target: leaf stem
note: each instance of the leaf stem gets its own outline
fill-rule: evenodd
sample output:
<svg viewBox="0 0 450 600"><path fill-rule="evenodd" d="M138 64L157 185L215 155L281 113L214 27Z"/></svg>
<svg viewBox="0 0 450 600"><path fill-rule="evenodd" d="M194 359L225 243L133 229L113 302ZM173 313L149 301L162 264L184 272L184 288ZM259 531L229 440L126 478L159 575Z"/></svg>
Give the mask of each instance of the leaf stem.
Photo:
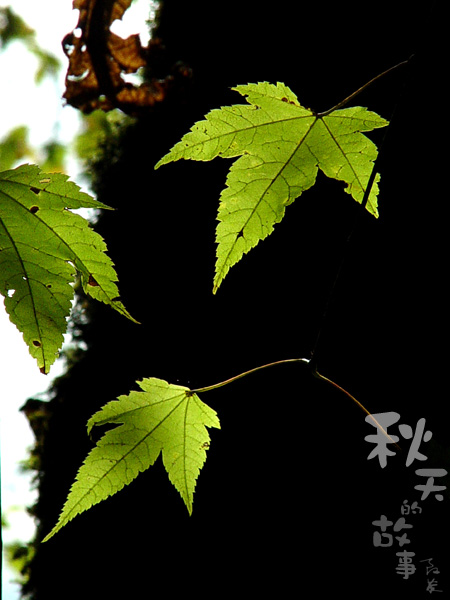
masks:
<svg viewBox="0 0 450 600"><path fill-rule="evenodd" d="M319 113L314 114L319 118L325 117L334 111L341 108L362 92L368 87L378 80L391 72L396 69L407 64L411 61L414 56L414 54L407 59L389 68L383 72L379 74L366 83L361 87L343 100L331 108L323 112Z"/></svg>
<svg viewBox="0 0 450 600"><path fill-rule="evenodd" d="M246 376L267 368L283 364L294 363L301 363L307 365L310 369L313 376L329 384L344 394L354 402L370 418L376 427L378 427L388 440L396 446L398 450L401 450L400 446L395 442L381 425L365 407L352 395L346 390L330 379L320 374L317 370L313 361L305 358L295 358L291 359L286 359L273 362L259 366L223 381L213 385L195 389L189 391L188 395L196 393L201 393L214 390L234 382Z"/></svg>
<svg viewBox="0 0 450 600"><path fill-rule="evenodd" d="M200 393L210 391L221 387L238 380L246 376L256 372L270 367L288 363L297 362L309 364L309 359L303 358L297 358L295 359L289 359L281 360L270 363L256 367L219 383L209 386L192 390L190 389L191 393Z"/></svg>

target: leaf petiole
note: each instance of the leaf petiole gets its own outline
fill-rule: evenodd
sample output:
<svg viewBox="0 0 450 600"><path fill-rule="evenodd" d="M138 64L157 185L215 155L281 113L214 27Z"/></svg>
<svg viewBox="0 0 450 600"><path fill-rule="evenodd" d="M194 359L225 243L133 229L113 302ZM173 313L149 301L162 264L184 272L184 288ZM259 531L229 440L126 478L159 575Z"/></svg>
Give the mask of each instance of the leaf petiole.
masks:
<svg viewBox="0 0 450 600"><path fill-rule="evenodd" d="M343 393L355 403L372 421L380 430L390 442L394 444L398 450L401 450L400 446L391 438L387 432L366 408L352 395L346 390L330 379L320 374L316 369L315 365L310 359L302 358L294 358L292 359L286 359L273 362L259 366L237 375L221 382L208 386L191 390L185 394L189 395L196 394L214 390L234 382L246 376L271 367L291 363L301 363L310 366L312 375L318 379L324 381Z"/></svg>
<svg viewBox="0 0 450 600"><path fill-rule="evenodd" d="M336 105L329 109L323 112L319 113L313 113L319 118L325 117L330 114L336 110L342 108L371 85L383 77L396 69L409 63L414 56L415 55L411 55L408 59L401 62L389 68L376 76L366 83L361 87Z"/></svg>
<svg viewBox="0 0 450 600"><path fill-rule="evenodd" d="M260 366L249 370L219 383L215 384L201 388L195 389L190 391L191 394L205 392L217 389L230 383L261 370L274 366L287 363L298 362L309 364L310 360L303 358L298 358L296 359L288 359L277 361Z"/></svg>

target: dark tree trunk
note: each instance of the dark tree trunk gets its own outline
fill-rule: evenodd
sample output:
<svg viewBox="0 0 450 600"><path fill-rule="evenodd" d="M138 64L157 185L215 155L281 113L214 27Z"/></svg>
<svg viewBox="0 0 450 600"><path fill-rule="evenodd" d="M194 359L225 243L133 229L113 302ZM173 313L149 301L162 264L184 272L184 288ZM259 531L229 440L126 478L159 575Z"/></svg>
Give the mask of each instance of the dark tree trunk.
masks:
<svg viewBox="0 0 450 600"><path fill-rule="evenodd" d="M246 82L282 81L294 91L303 105L322 111L334 105L370 79L420 49L406 80L401 69L377 83L354 101L388 118L397 107L381 167L380 220L362 214L318 346L319 370L350 391L373 412L397 411L412 428L422 416L438 442L445 443L446 425L442 420L445 352L435 352L445 327L442 276L447 230L438 155L441 135L436 107L444 69L440 46L440 14L433 15L427 31L420 10L405 2L323 4L286 2L180 2L165 0L158 32L166 48L162 63L153 70L191 73L168 99L142 115L95 167L95 189L99 200L118 209L102 216L96 228L105 238L118 271L123 302L142 325L134 325L102 306L88 306L89 324L82 327L87 350L55 387L50 425L42 453L36 512L39 540L53 527L78 468L92 445L86 435L85 422L102 404L136 388L135 380L153 376L194 388L211 384L258 365L284 358L310 356L330 289L358 208L337 182L323 178L288 209L285 220L229 274L216 296L212 295L216 211L229 162L171 164L153 172L153 166L188 129L211 108L242 101L229 87ZM417 571L409 580L396 573L398 547L374 548L372 523L383 514L396 523L404 500L418 500L416 464L405 467L406 451L389 460L384 470L376 460L366 461L372 447L364 438L374 432L359 409L347 397L315 379L300 366L288 365L254 375L201 397L218 412L223 430L214 431L206 465L200 476L191 518L159 462L122 492L75 519L50 542L37 546L25 590L33 600L80 598L174 598L181 594L214 597L298 597L311 585L325 598L341 591L349 598L388 596L426 597L425 559L433 558L440 571L438 589L449 590L444 553L449 496L441 504L430 495L408 533ZM427 466L446 468L437 443L422 443L421 451L430 456Z"/></svg>

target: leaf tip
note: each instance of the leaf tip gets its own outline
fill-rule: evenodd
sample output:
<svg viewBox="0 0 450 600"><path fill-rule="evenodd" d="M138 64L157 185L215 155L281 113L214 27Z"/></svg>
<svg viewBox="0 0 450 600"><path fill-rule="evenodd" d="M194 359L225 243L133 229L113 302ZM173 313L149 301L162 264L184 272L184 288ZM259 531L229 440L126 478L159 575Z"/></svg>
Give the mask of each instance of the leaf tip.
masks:
<svg viewBox="0 0 450 600"><path fill-rule="evenodd" d="M155 170L159 169L160 167L169 162L171 162L171 159L169 158L170 152L169 153L165 155L155 164L154 169Z"/></svg>
<svg viewBox="0 0 450 600"><path fill-rule="evenodd" d="M41 540L41 543L45 543L49 541L52 537L53 538L56 533L62 528L62 524L58 521L51 531Z"/></svg>

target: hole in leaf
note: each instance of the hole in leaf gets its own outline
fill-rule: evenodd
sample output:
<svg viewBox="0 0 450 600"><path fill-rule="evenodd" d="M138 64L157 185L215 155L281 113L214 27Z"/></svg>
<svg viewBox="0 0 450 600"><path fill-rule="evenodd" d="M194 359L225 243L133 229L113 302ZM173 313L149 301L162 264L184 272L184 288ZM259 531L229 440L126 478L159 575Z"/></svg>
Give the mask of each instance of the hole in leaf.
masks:
<svg viewBox="0 0 450 600"><path fill-rule="evenodd" d="M41 347L42 343L37 340L33 340L33 342L32 342L35 347Z"/></svg>
<svg viewBox="0 0 450 600"><path fill-rule="evenodd" d="M38 195L39 194L41 190L40 189L33 186L30 186L30 190L34 193Z"/></svg>
<svg viewBox="0 0 450 600"><path fill-rule="evenodd" d="M77 270L76 267L72 261L68 260L67 263L68 264L74 269L72 273L71 272L72 277L75 277L76 275Z"/></svg>
<svg viewBox="0 0 450 600"><path fill-rule="evenodd" d="M31 207L29 208L31 209L29 209L32 214L34 214L38 212L39 208L39 207L35 205Z"/></svg>
<svg viewBox="0 0 450 600"><path fill-rule="evenodd" d="M117 302L121 300L120 296L116 296L118 297L114 297L112 300L112 302Z"/></svg>
<svg viewBox="0 0 450 600"><path fill-rule="evenodd" d="M14 289L9 289L7 292L7 296L9 297L13 297L14 294L16 290Z"/></svg>
<svg viewBox="0 0 450 600"><path fill-rule="evenodd" d="M121 79L124 83L128 83L133 85L138 86L143 83L143 79L142 77L141 70L140 70L136 73L132 73L128 74L124 73L120 74Z"/></svg>
<svg viewBox="0 0 450 600"><path fill-rule="evenodd" d="M87 78L89 75L89 70L85 70L84 72L79 75L68 75L67 77L68 81L75 82L80 82Z"/></svg>
<svg viewBox="0 0 450 600"><path fill-rule="evenodd" d="M99 286L98 282L95 279L92 275L91 273L89 276L88 282L88 286L89 285L96 287L94 286Z"/></svg>

